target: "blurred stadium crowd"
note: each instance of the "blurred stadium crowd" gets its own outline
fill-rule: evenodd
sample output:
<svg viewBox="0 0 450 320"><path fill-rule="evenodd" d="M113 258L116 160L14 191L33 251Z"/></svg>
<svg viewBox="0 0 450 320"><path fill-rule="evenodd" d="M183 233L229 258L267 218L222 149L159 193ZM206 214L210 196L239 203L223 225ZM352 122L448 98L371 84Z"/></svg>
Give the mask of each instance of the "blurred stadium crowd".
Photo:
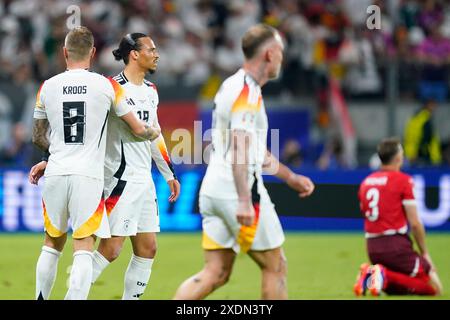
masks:
<svg viewBox="0 0 450 320"><path fill-rule="evenodd" d="M266 94L285 99L295 99L299 97L312 97L318 111L326 111L326 85L330 77L338 80L347 99L367 98L384 100L386 92L386 72L394 62L398 67L397 77L400 99L432 99L442 104L448 100L448 68L450 60L450 1L444 0L206 0L71 0L1 0L0 8L0 163L27 166L35 161L29 140L35 94L39 83L64 69L65 65L60 49L66 33L67 8L75 3L81 10L81 24L90 28L94 33L97 52L94 70L107 75L116 74L123 66L115 61L111 53L123 35L129 32L142 32L150 34L157 45L160 55L157 74L151 77L159 89L186 93L186 98L208 100L212 98L222 79L234 72L243 62L240 46L240 37L249 26L261 21L277 27L283 34L288 45L285 56L285 66L281 78L267 86ZM381 29L369 30L366 25L368 7L373 4L379 6L381 13ZM319 117L319 125L326 125L327 117ZM287 147L294 150L296 146L292 143ZM287 156L298 160L294 153Z"/></svg>

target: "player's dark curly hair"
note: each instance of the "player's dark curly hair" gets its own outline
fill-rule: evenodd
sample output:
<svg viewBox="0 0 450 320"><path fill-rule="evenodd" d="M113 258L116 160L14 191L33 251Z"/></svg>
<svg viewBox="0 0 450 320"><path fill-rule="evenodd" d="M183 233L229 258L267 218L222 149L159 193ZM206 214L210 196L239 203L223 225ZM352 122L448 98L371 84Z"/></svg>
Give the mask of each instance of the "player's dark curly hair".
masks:
<svg viewBox="0 0 450 320"><path fill-rule="evenodd" d="M117 61L123 60L126 65L128 64L129 60L129 55L132 50L137 50L138 52L141 48L141 42L137 40L144 37L148 36L142 33L131 33L123 37L120 43L118 48L112 51L112 52L114 56Z"/></svg>

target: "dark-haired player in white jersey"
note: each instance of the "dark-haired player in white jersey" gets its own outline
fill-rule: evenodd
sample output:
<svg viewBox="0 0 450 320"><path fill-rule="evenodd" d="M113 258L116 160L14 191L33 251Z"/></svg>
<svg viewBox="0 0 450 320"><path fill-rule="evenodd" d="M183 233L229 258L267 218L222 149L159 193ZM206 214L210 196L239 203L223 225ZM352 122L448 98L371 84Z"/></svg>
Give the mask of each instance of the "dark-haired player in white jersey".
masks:
<svg viewBox="0 0 450 320"><path fill-rule="evenodd" d="M101 240L98 249L94 253L94 264L93 283L110 263L118 257L126 237L130 236L133 252L125 276L122 300L138 299L144 292L150 278L153 261L156 253L156 233L160 231L158 209L155 187L151 174L152 157L171 190L170 203L177 200L180 190L180 185L177 179L168 155L167 149L162 135L152 142L140 140L130 134L122 120L113 115L109 118L107 145L105 164L105 203L110 224L112 238ZM125 36L121 41L118 48L112 52L117 60L123 60L125 64L124 70L114 78L124 88L128 101L139 118L149 125L160 129L157 114L157 108L159 100L156 86L144 78L147 73L155 73L159 56L154 43L150 37L141 33L132 33Z"/></svg>
<svg viewBox="0 0 450 320"><path fill-rule="evenodd" d="M103 192L103 177L106 142L107 120L109 115L117 116L125 121L133 133L141 139L153 140L161 133L158 128L153 128L138 119L126 101L123 89L116 81L88 71L91 60L95 53L93 34L86 27L77 27L67 34L63 51L68 70L45 81L38 92L34 115L33 142L45 152L49 153L48 164L45 171L46 179L43 194L44 223L46 235L43 248L37 263L36 274L36 299L45 299L49 297L56 275L58 260L67 238L70 217L74 251L74 257L66 299L86 299L91 285L95 236L102 238L110 237L109 225L106 216ZM30 180L35 184L43 172L31 169ZM51 133L47 139L47 130Z"/></svg>

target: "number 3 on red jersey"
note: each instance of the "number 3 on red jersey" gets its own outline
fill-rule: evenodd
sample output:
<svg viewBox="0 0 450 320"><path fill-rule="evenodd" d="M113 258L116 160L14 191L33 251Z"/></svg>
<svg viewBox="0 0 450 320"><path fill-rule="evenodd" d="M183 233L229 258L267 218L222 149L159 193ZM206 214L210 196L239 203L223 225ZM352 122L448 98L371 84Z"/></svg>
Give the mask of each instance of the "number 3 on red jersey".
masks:
<svg viewBox="0 0 450 320"><path fill-rule="evenodd" d="M369 209L365 212L365 215L369 221L373 222L377 220L379 216L379 210L378 205L380 198L380 193L378 189L376 188L371 188L367 191L366 195L366 199L369 201L368 205Z"/></svg>

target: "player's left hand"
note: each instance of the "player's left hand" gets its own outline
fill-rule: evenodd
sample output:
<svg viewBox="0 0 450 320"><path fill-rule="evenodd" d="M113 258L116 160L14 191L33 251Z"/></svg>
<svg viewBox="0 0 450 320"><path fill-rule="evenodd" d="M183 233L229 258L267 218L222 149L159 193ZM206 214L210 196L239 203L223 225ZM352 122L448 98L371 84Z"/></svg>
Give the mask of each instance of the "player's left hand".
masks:
<svg viewBox="0 0 450 320"><path fill-rule="evenodd" d="M432 260L430 255L428 254L430 253L425 253L423 256L424 259L427 260L427 261L430 265L430 269L433 271L437 272L436 268Z"/></svg>
<svg viewBox="0 0 450 320"><path fill-rule="evenodd" d="M29 175L29 181L32 185L33 184L37 185L39 180L44 174L47 164L47 162L46 161L42 161L37 164L33 166L30 170Z"/></svg>
<svg viewBox="0 0 450 320"><path fill-rule="evenodd" d="M178 180L176 179L172 179L167 182L171 191L171 194L168 200L172 203L176 201L178 199L180 192L181 186Z"/></svg>
<svg viewBox="0 0 450 320"><path fill-rule="evenodd" d="M290 187L298 192L299 192L299 197L303 198L311 195L315 188L315 187L314 183L307 177L302 175L294 174L293 174L288 178L287 183Z"/></svg>

